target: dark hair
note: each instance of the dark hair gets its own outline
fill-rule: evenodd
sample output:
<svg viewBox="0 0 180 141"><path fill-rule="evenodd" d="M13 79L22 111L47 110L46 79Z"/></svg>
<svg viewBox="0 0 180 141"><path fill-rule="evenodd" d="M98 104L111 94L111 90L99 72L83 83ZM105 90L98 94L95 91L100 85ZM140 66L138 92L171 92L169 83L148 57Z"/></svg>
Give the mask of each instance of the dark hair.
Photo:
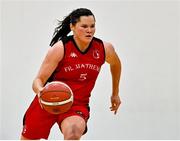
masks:
<svg viewBox="0 0 180 141"><path fill-rule="evenodd" d="M57 27L56 27L54 32L53 37L50 43L50 46L52 46L59 40L66 36L67 36L67 34L71 31L70 27L70 23L72 23L74 25L79 21L81 16L91 16L91 15L95 18L93 14L89 9L83 8L79 8L75 10L74 10L66 17L65 17L63 21L57 21L59 22Z"/></svg>

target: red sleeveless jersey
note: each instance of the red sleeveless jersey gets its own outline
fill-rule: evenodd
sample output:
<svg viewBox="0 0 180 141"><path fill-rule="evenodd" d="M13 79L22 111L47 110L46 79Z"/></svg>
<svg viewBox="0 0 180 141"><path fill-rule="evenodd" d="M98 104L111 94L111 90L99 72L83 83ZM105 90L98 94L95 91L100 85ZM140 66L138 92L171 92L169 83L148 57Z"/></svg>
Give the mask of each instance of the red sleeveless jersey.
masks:
<svg viewBox="0 0 180 141"><path fill-rule="evenodd" d="M59 63L57 67L52 76L52 80L55 81L60 81L64 82L69 85L72 90L74 94L74 105L86 105L89 103L89 99L91 94L91 92L94 86L102 65L105 61L105 52L103 42L99 39L94 37L90 43L89 47L83 52L79 49L75 42L72 35L62 39L62 40L64 47L64 56L63 58Z"/></svg>

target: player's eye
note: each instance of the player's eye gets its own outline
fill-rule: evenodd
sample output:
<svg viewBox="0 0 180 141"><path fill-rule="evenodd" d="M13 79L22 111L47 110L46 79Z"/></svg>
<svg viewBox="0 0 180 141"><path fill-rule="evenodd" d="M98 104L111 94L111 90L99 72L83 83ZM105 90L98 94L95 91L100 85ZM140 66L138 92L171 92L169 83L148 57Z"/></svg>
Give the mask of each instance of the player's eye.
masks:
<svg viewBox="0 0 180 141"><path fill-rule="evenodd" d="M85 28L89 27L87 25L82 25L81 27Z"/></svg>

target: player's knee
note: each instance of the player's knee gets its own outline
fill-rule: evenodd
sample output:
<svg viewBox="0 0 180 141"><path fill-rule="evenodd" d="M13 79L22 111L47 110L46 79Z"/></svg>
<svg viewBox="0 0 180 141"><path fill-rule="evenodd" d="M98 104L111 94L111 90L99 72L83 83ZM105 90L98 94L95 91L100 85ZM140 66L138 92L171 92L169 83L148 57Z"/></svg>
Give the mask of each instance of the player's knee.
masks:
<svg viewBox="0 0 180 141"><path fill-rule="evenodd" d="M22 135L21 134L20 140L31 140L27 138Z"/></svg>
<svg viewBox="0 0 180 141"><path fill-rule="evenodd" d="M82 135L81 131L76 125L72 125L70 130L69 128L68 131L67 130L64 134L64 139L67 140L76 140L80 139Z"/></svg>

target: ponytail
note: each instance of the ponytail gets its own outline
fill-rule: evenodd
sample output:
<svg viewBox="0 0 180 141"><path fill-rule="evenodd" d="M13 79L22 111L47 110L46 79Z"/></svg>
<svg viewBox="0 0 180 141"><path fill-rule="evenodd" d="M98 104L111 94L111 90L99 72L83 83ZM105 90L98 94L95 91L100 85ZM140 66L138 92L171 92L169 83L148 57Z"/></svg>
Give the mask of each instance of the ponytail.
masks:
<svg viewBox="0 0 180 141"><path fill-rule="evenodd" d="M50 46L52 46L59 40L66 36L67 36L67 34L71 31L70 28L70 15L68 16L62 21L57 21L59 22L57 27L56 27L54 32L53 37L50 43Z"/></svg>
<svg viewBox="0 0 180 141"><path fill-rule="evenodd" d="M74 26L79 20L81 15L82 16L88 16L92 15L94 16L92 12L88 9L84 8L81 8L77 9L73 11L66 17L65 18L63 21L57 21L59 22L57 28L56 26L55 30L53 34L53 37L50 43L50 46L53 46L57 41L63 39L61 38L66 37L71 30L70 28L70 24L71 22Z"/></svg>

